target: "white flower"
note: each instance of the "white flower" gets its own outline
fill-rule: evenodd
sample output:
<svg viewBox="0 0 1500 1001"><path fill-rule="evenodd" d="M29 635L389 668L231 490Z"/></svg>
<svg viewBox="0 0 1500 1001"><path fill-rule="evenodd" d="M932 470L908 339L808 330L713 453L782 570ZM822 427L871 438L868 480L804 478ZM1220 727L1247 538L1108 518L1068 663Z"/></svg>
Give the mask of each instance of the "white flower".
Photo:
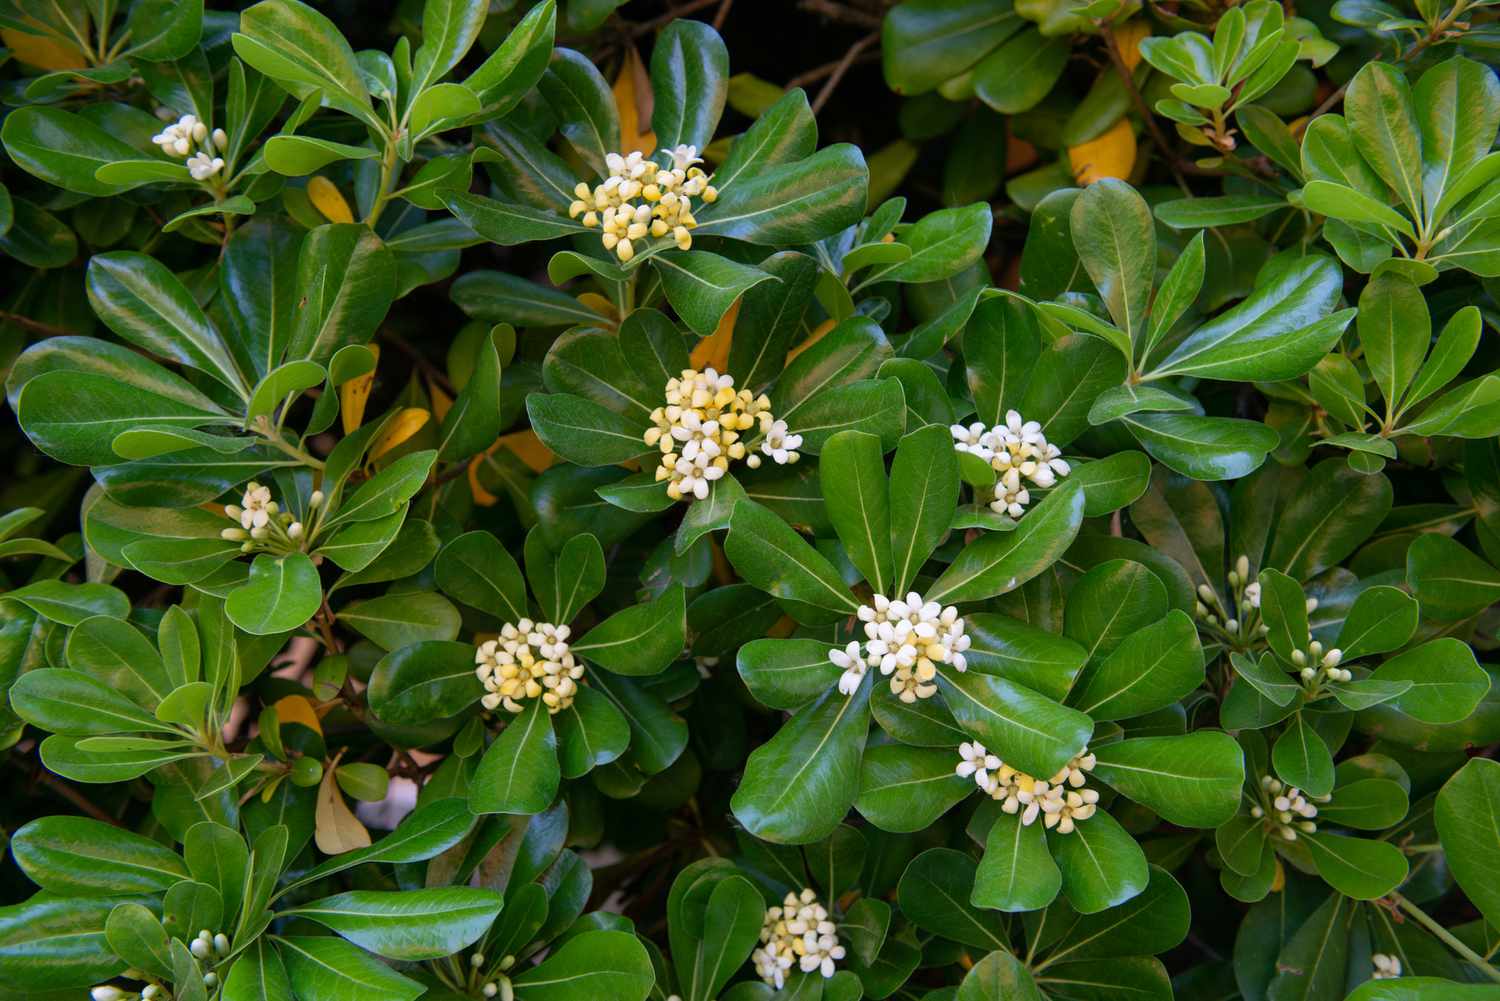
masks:
<svg viewBox="0 0 1500 1001"><path fill-rule="evenodd" d="M1261 586L1258 581L1249 583L1245 588L1244 595L1246 601L1250 607L1259 609L1261 605Z"/></svg>
<svg viewBox="0 0 1500 1001"><path fill-rule="evenodd" d="M1014 769L977 742L967 742L959 746L960 760L954 771L962 777L972 777L979 788L1001 804L1002 812L1018 816L1023 826L1029 826L1041 817L1046 827L1060 834L1072 833L1078 823L1092 816L1099 798L1098 791L1084 787L1085 773L1093 769L1096 758L1085 749L1049 780L1044 781Z"/></svg>
<svg viewBox="0 0 1500 1001"><path fill-rule="evenodd" d="M864 658L867 666L879 668L882 674L891 677L891 691L907 703L936 694L935 678L938 664L951 664L958 672L967 669L963 652L970 648L971 638L964 633L964 623L953 606L945 608L935 602L924 602L919 594L911 591L904 600L875 595L870 605L861 606L856 613L865 631Z"/></svg>
<svg viewBox="0 0 1500 1001"><path fill-rule="evenodd" d="M866 672L867 667L858 641L851 641L844 650L834 649L829 651L829 658L832 663L844 670L837 685L843 695L852 695L857 689Z"/></svg>
<svg viewBox="0 0 1500 1001"><path fill-rule="evenodd" d="M789 433L788 426L784 420L774 420L767 431L760 450L780 465L797 462L800 457L796 450L802 445L803 439L802 435Z"/></svg>
<svg viewBox="0 0 1500 1001"><path fill-rule="evenodd" d="M748 456L742 433L756 429L765 434L774 427L767 396L754 397L748 390L735 391L733 378L709 368L702 371L689 369L668 382L665 391L666 405L651 412L652 427L643 434L646 445L660 448L662 455L655 474L657 481L667 481L667 494L673 499L706 499L712 484L727 472L731 461L744 459L753 467L759 464L756 456ZM801 436L787 436L782 423L782 445L788 449L801 444ZM795 452L783 451L790 461L796 461Z"/></svg>
<svg viewBox="0 0 1500 1001"><path fill-rule="evenodd" d="M109 985L101 985L93 988L90 993L91 1001L121 1001L126 995L119 988Z"/></svg>
<svg viewBox="0 0 1500 1001"><path fill-rule="evenodd" d="M681 146L667 152L673 166L663 167L637 150L625 155L610 153L604 158L609 174L596 187L580 181L575 187L568 213L589 228L600 227L603 246L624 262L632 260L636 251L635 242L650 237L660 238L670 236L677 248L687 250L691 245L691 230L698 225L692 211L691 198L700 197L706 202L716 201L717 194L710 177L694 164L701 163L696 147Z"/></svg>
<svg viewBox="0 0 1500 1001"><path fill-rule="evenodd" d="M988 462L993 456L994 452L987 443L989 439L987 427L981 422L974 422L967 426L959 424L951 425L950 430L955 442L955 450L973 454Z"/></svg>
<svg viewBox="0 0 1500 1001"><path fill-rule="evenodd" d="M162 132L152 137L152 141L167 155L176 158L185 158L189 174L194 180L203 181L223 170L226 162L216 154L225 151L228 146L228 137L223 129L215 129L210 133L206 125L189 113L163 128Z"/></svg>
<svg viewBox="0 0 1500 1001"><path fill-rule="evenodd" d="M987 461L999 475L990 507L996 513L1019 519L1031 501L1027 483L1042 489L1049 489L1072 471L1058 448L1047 441L1038 422L1024 420L1017 410L1009 410L1003 423L988 428L980 421L967 426L955 424L950 427L957 450L969 452Z"/></svg>
<svg viewBox="0 0 1500 1001"><path fill-rule="evenodd" d="M761 980L779 990L784 987L786 974L795 965L805 972L820 972L823 977L832 977L836 969L835 963L847 954L837 939L838 928L811 888L804 888L800 894L789 892L781 905L767 909L760 937L761 946L752 953L752 961Z"/></svg>
<svg viewBox="0 0 1500 1001"><path fill-rule="evenodd" d="M270 489L254 481L250 481L242 498L238 516L242 528L248 530L265 527L277 509L273 501ZM235 513L229 508L225 509L234 517Z"/></svg>
<svg viewBox="0 0 1500 1001"><path fill-rule="evenodd" d="M1397 956L1374 952L1371 956L1372 968L1372 979L1378 980L1399 978L1402 974L1402 964Z"/></svg>
<svg viewBox="0 0 1500 1001"><path fill-rule="evenodd" d="M223 169L225 162L221 157L211 157L208 153L200 152L188 159L187 166L191 177L195 180L205 180Z"/></svg>
<svg viewBox="0 0 1500 1001"><path fill-rule="evenodd" d="M476 675L487 690L481 701L485 708L493 710L500 706L513 713L523 711L522 700L540 698L552 714L570 707L578 690L578 681L584 677L585 670L570 651L567 641L571 633L570 626L521 620L517 623L504 625L498 638L481 644L475 649Z"/></svg>

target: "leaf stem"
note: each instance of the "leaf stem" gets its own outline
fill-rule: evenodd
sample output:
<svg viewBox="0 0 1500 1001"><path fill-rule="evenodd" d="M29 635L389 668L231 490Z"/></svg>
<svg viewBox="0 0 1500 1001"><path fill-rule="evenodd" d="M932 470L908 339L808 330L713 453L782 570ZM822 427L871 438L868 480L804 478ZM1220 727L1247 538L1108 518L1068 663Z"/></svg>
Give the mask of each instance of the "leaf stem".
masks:
<svg viewBox="0 0 1500 1001"><path fill-rule="evenodd" d="M1500 983L1500 972L1417 906L1398 892L1394 891L1388 896L1404 911L1461 957L1473 965L1490 980Z"/></svg>

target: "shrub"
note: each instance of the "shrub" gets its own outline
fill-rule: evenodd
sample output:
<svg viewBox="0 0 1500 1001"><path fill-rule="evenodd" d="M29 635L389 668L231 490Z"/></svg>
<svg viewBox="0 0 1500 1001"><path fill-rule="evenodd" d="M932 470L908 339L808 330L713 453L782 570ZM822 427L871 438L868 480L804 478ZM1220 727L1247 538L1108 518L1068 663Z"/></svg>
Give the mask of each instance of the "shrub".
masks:
<svg viewBox="0 0 1500 1001"><path fill-rule="evenodd" d="M1 198L8 476L0 506L0 743L9 755L0 999L130 1001L647 1001L1106 1001L1443 1001L1500 997L1500 765L1494 649L1500 581L1500 356L1492 339L1500 261L1500 92L1488 2L1140 5L1119 0L807 0L803 3L429 0L382 3L0 0Z"/></svg>

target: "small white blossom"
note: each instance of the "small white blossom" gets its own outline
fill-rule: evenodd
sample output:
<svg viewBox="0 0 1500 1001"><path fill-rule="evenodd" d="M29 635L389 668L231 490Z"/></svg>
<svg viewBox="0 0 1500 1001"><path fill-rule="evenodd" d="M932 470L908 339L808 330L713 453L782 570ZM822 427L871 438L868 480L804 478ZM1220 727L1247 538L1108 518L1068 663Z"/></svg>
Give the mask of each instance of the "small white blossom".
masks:
<svg viewBox="0 0 1500 1001"><path fill-rule="evenodd" d="M1001 804L1002 812L1019 816L1022 826L1029 826L1041 817L1046 827L1060 834L1072 833L1078 822L1086 820L1096 812L1099 795L1097 791L1085 787L1086 773L1094 768L1097 759L1085 749L1074 757L1055 775L1044 781L1012 768L978 742L967 742L959 746L960 760L954 771L961 777L972 777L979 788Z"/></svg>
<svg viewBox="0 0 1500 1001"><path fill-rule="evenodd" d="M249 530L266 526L270 519L277 511L270 489L252 480L247 486L239 507L238 518L243 529ZM237 516L232 508L226 508L232 518Z"/></svg>
<svg viewBox="0 0 1500 1001"><path fill-rule="evenodd" d="M799 894L789 892L781 905L767 909L760 937L761 945L751 955L758 977L778 990L785 986L786 974L795 966L807 973L818 972L825 978L832 977L836 970L835 962L847 955L837 936L838 929L812 889L806 888Z"/></svg>
<svg viewBox="0 0 1500 1001"><path fill-rule="evenodd" d="M191 177L195 180L205 180L222 170L226 162L221 157L211 157L208 153L199 152L187 160L187 166Z"/></svg>
<svg viewBox="0 0 1500 1001"><path fill-rule="evenodd" d="M1402 976L1402 964L1397 956L1374 952L1371 956L1372 968L1372 979L1378 980L1398 978Z"/></svg>
<svg viewBox="0 0 1500 1001"><path fill-rule="evenodd" d="M829 658L832 663L844 670L837 685L843 695L852 695L858 688L867 670L867 666L858 641L851 641L844 650L834 649L829 652Z"/></svg>
<svg viewBox="0 0 1500 1001"><path fill-rule="evenodd" d="M735 391L733 378L710 368L704 370L686 369L680 376L669 381L665 389L666 405L651 412L652 427L643 434L646 445L661 448L661 459L655 474L657 481L667 481L667 494L673 499L707 499L712 483L728 472L731 461L744 460L753 468L759 464L758 456L748 455L743 436L754 429L769 435L779 423L779 446L785 461L796 461L795 447L801 444L801 436L787 434L785 422L774 422L767 396L756 397L747 390Z"/></svg>
<svg viewBox="0 0 1500 1001"><path fill-rule="evenodd" d="M176 158L185 158L190 177L198 181L206 180L224 169L225 161L217 155L228 148L228 137L223 129L214 129L210 134L207 125L188 113L174 123L166 125L160 133L152 137L152 141L167 155Z"/></svg>
<svg viewBox="0 0 1500 1001"><path fill-rule="evenodd" d="M772 422L761 445L761 452L770 457L779 465L794 463L801 457L796 450L802 446L803 435L789 433L787 422L778 419Z"/></svg>
<svg viewBox="0 0 1500 1001"><path fill-rule="evenodd" d="M935 681L938 665L947 663L960 673L967 668L964 653L971 646L971 637L965 634L963 621L953 606L944 607L936 602L924 602L919 594L911 591L904 600L875 595L871 604L859 607L856 615L865 625L864 660L869 667L878 667L882 674L891 678L891 691L906 703L930 697L937 692Z"/></svg>
<svg viewBox="0 0 1500 1001"><path fill-rule="evenodd" d="M691 232L698 224L692 210L692 198L699 197L709 204L718 198L710 176L695 165L702 162L696 147L683 145L666 152L673 166L663 167L637 150L625 155L610 152L604 160L609 173L600 184L592 187L581 181L576 185L568 213L589 228L600 227L603 248L614 253L622 263L634 258L638 241L669 236L679 249L691 248Z"/></svg>
<svg viewBox="0 0 1500 1001"><path fill-rule="evenodd" d="M515 624L505 623L498 638L481 644L475 649L476 675L487 690L481 701L485 708L493 710L501 706L511 713L522 712L523 700L540 698L552 714L570 707L585 672L583 664L577 661L569 648L570 626L522 620Z"/></svg>
<svg viewBox="0 0 1500 1001"><path fill-rule="evenodd" d="M954 424L950 428L956 450L968 452L988 462L999 475L990 507L996 513L1019 518L1032 500L1026 483L1042 489L1051 488L1071 471L1057 447L1047 441L1038 422L1024 420L1017 410L1009 410L1005 422L988 428L981 421L965 425Z"/></svg>

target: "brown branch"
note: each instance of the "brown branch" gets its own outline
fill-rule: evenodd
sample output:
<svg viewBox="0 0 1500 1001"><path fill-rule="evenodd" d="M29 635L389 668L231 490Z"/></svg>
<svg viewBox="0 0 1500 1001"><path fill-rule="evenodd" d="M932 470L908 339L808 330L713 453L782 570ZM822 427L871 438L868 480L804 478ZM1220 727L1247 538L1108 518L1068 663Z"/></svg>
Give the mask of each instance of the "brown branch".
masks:
<svg viewBox="0 0 1500 1001"><path fill-rule="evenodd" d="M733 0L723 0L712 22L712 27L717 31L722 29L724 23L733 4Z"/></svg>
<svg viewBox="0 0 1500 1001"><path fill-rule="evenodd" d="M810 107L815 116L819 113L859 54L867 47L879 39L879 31L868 34L854 43L835 67Z"/></svg>
<svg viewBox="0 0 1500 1001"><path fill-rule="evenodd" d="M815 81L825 78L839 68L845 62L842 58L821 65L791 78L786 85L788 89L802 86ZM861 53L855 60L854 65L876 61L881 57L878 52Z"/></svg>
<svg viewBox="0 0 1500 1001"><path fill-rule="evenodd" d="M648 21L632 25L627 30L628 37L635 38L641 36L667 24L678 18L721 2L723 0L691 0L689 2L670 10L666 13Z"/></svg>
<svg viewBox="0 0 1500 1001"><path fill-rule="evenodd" d="M1142 118L1153 140L1165 158L1177 184L1184 194L1190 196L1191 192L1184 179L1180 161L1166 139L1145 100L1135 83L1131 69L1126 64L1113 33L1106 27L1101 33L1109 60L1123 83L1138 113Z"/></svg>
<svg viewBox="0 0 1500 1001"><path fill-rule="evenodd" d="M75 331L55 326L32 319L23 315L6 311L0 311L0 321L13 323L24 328L51 336L67 336L75 334Z"/></svg>
<svg viewBox="0 0 1500 1001"><path fill-rule="evenodd" d="M804 10L819 14L831 20L853 24L879 31L882 25L882 18L878 15L830 0L800 0L798 6Z"/></svg>
<svg viewBox="0 0 1500 1001"><path fill-rule="evenodd" d="M444 389L451 396L456 396L457 392L445 373L440 370L413 345L400 335L388 330L382 330L379 336L380 340L391 345L411 360L424 375Z"/></svg>
<svg viewBox="0 0 1500 1001"><path fill-rule="evenodd" d="M78 790L64 780L42 767L37 767L33 774L33 780L47 788L92 818L117 827L124 827L121 821L92 802Z"/></svg>

